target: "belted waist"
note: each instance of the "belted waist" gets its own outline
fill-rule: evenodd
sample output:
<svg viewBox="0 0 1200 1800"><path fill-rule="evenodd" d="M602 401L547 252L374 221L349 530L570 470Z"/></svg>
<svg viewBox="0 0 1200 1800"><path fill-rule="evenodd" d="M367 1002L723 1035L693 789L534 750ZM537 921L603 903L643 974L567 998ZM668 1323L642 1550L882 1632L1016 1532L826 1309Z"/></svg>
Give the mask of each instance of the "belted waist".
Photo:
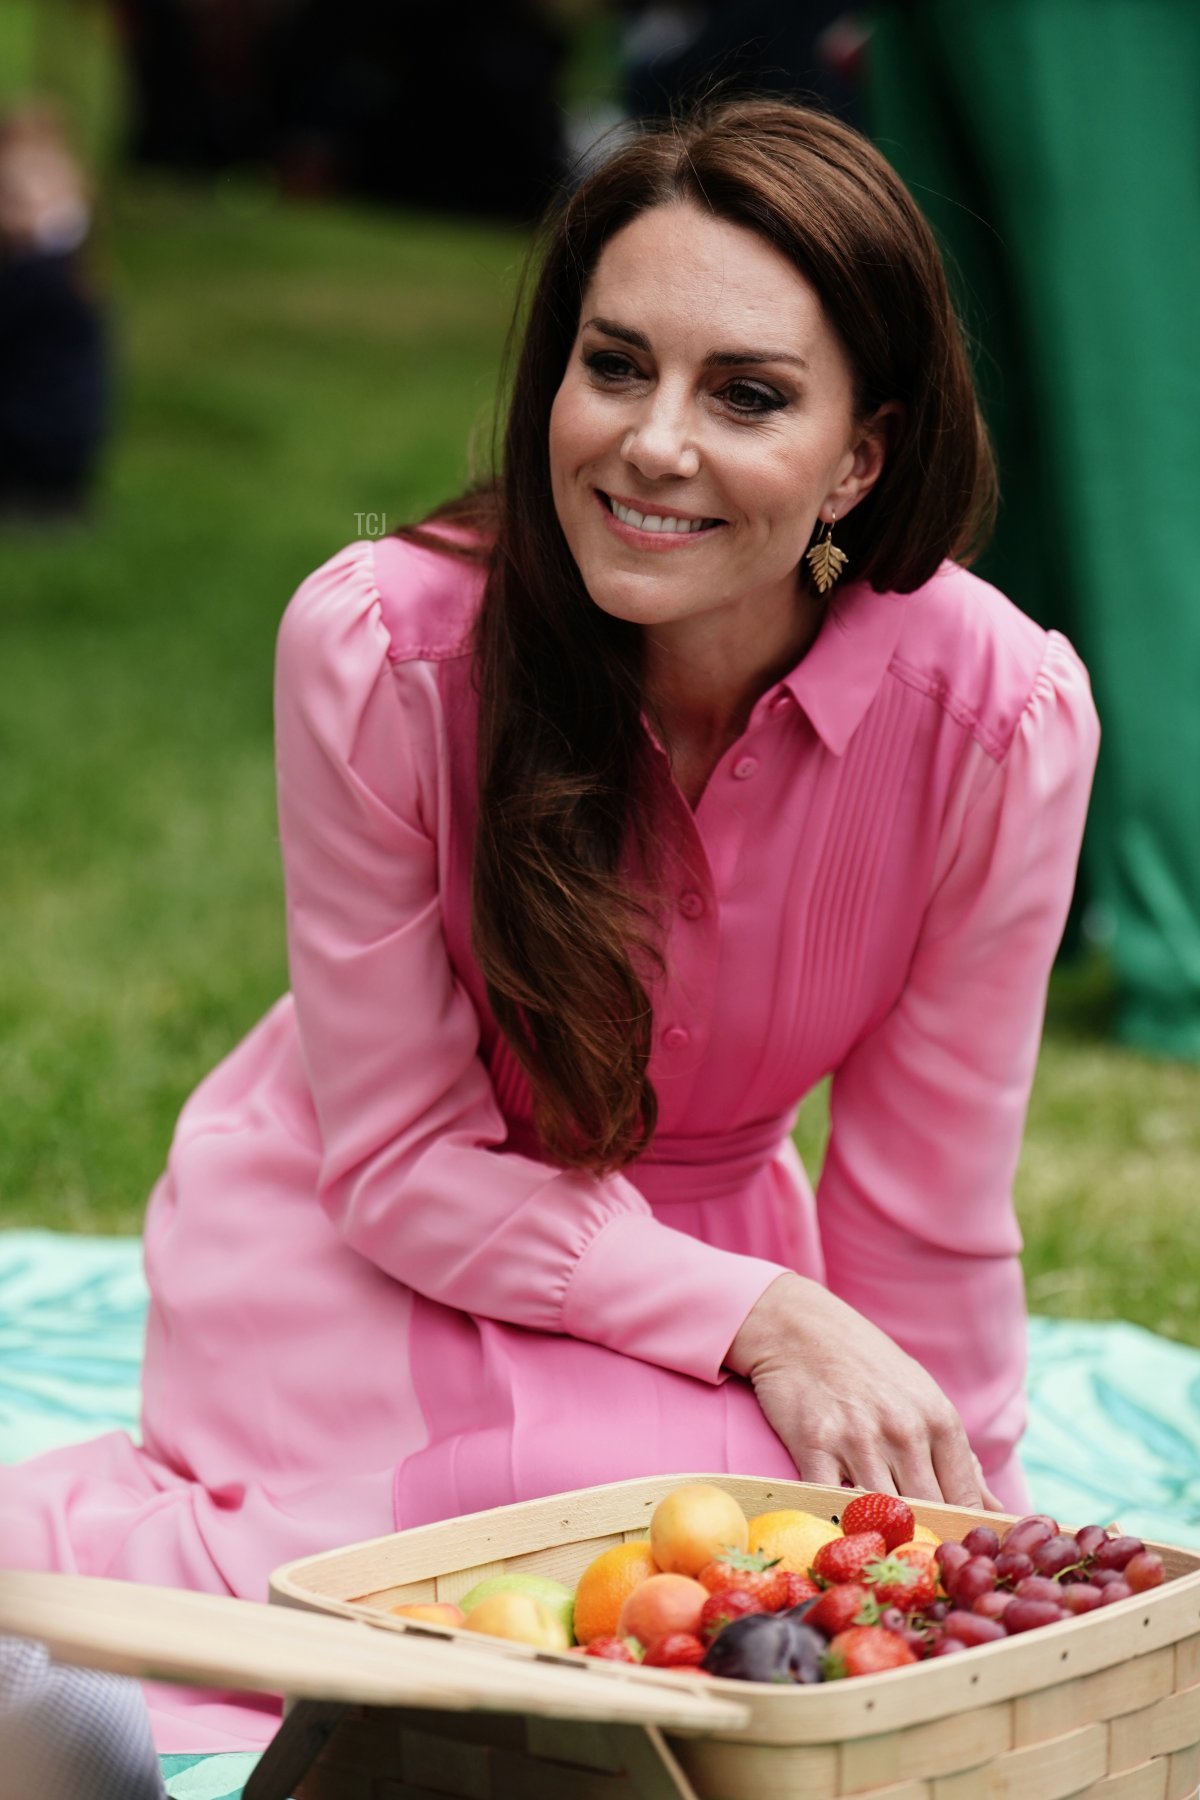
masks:
<svg viewBox="0 0 1200 1800"><path fill-rule="evenodd" d="M653 1205L737 1198L761 1168L770 1162L788 1139L795 1122L795 1108L723 1133L657 1134L646 1153L623 1172ZM507 1148L519 1153L539 1156L531 1130L515 1122L510 1128Z"/></svg>
<svg viewBox="0 0 1200 1800"><path fill-rule="evenodd" d="M628 1168L626 1174L652 1204L737 1198L757 1173L777 1155L795 1125L795 1108L723 1133L657 1134L644 1156Z"/></svg>

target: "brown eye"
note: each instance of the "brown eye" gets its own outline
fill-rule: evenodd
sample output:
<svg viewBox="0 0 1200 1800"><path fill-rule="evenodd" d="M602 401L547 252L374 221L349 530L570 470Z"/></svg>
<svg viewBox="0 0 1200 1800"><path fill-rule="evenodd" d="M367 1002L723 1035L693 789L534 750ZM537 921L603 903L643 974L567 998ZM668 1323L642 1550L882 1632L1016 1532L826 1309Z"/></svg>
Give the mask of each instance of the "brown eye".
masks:
<svg viewBox="0 0 1200 1800"><path fill-rule="evenodd" d="M637 375L638 371L627 356L615 351L596 351L584 355L583 360L588 371L603 381L618 381Z"/></svg>
<svg viewBox="0 0 1200 1800"><path fill-rule="evenodd" d="M784 397L775 390L761 384L743 380L728 384L721 395L734 412L750 415L761 414L777 410L787 404Z"/></svg>

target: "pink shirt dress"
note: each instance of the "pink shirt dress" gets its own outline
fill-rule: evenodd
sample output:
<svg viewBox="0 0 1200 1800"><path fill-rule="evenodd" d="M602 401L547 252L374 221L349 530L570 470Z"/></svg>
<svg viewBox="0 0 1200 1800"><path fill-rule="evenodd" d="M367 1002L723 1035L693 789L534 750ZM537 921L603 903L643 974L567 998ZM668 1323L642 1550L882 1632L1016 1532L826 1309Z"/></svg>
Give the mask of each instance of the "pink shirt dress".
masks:
<svg viewBox="0 0 1200 1800"><path fill-rule="evenodd" d="M270 1569L289 1558L454 1514L641 1473L702 1470L795 1475L746 1383L721 1371L730 1341L764 1288L788 1268L824 1282L923 1363L958 1407L992 1486L1015 1508L1026 1500L1015 1451L1023 1426L1024 1304L1012 1188L1052 962L1072 888L1099 733L1084 669L1063 637L1042 631L990 586L950 564L909 597L847 586L804 660L761 699L692 811L656 750L669 920L652 1064L661 1122L650 1152L621 1176L601 1179L547 1165L531 1130L529 1086L491 1017L470 945L469 883L475 796L470 637L483 577L464 562L391 539L351 544L302 583L278 639L276 728L291 990L188 1100L147 1218L144 1256L151 1290L141 1447L117 1433L0 1473L0 1561L263 1597ZM153 1701L161 1748L195 1750L262 1742L275 1716L213 1695L166 1693ZM832 1073L831 1140L815 1196L789 1137L798 1100Z"/></svg>

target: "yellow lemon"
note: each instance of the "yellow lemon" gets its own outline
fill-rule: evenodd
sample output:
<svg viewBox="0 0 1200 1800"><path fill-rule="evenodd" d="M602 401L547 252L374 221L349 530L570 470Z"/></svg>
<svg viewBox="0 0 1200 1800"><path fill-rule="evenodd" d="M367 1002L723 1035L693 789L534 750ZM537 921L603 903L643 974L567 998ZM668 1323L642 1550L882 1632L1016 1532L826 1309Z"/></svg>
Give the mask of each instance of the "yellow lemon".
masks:
<svg viewBox="0 0 1200 1800"><path fill-rule="evenodd" d="M761 1552L771 1558L778 1558L781 1569L806 1574L818 1550L823 1544L843 1536L841 1528L827 1520L801 1510L783 1509L759 1515L749 1521L748 1547L751 1552Z"/></svg>

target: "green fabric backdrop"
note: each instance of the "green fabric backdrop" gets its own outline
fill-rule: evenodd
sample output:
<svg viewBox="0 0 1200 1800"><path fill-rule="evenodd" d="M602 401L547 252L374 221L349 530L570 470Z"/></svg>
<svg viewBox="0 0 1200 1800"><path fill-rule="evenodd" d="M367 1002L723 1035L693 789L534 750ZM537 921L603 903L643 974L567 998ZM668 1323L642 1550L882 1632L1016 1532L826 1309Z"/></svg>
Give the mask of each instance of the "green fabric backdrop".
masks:
<svg viewBox="0 0 1200 1800"><path fill-rule="evenodd" d="M1085 922L1111 954L1118 985L1116 1028L1123 1040L1158 1053L1200 1060L1200 6L1189 0L880 0L870 52L870 113L877 141L909 181L948 250L977 350L982 391L1000 453L1005 502L996 542L981 570L1038 619L1070 635L1089 667L1105 732L1084 858Z"/></svg>

